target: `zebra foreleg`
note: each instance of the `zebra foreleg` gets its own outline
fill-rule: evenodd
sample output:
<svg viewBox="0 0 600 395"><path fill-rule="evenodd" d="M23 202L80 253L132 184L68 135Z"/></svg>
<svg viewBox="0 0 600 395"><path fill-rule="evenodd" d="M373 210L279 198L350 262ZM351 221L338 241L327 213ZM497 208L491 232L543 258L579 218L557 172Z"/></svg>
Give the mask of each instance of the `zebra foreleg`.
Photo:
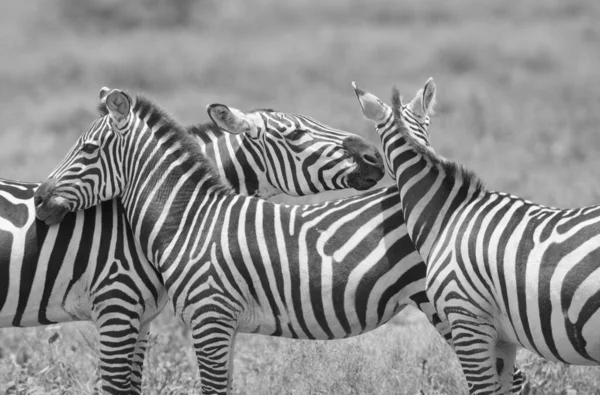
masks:
<svg viewBox="0 0 600 395"><path fill-rule="evenodd" d="M102 388L103 394L120 395L130 393L131 385L130 375L131 377L133 354L138 340L139 328L139 319L128 314L112 314L111 317L105 317L99 326L97 322L100 334L100 364L99 368L102 379Z"/></svg>
<svg viewBox="0 0 600 395"><path fill-rule="evenodd" d="M130 378L130 395L136 395L141 394L143 367L149 334L150 320L139 327L139 332L135 346L132 362L132 366Z"/></svg>
<svg viewBox="0 0 600 395"><path fill-rule="evenodd" d="M524 388L526 381L526 377L524 373L519 369L515 366L513 375L512 394L522 394L524 390Z"/></svg>
<svg viewBox="0 0 600 395"><path fill-rule="evenodd" d="M433 315L429 313L425 313L430 323L436 328L438 332L447 342L454 349L451 330L445 321L437 321L433 319ZM525 383L525 376L522 371L515 366L513 371L512 380L513 380L512 385L511 393L515 395L522 394ZM422 311L424 310L419 307Z"/></svg>
<svg viewBox="0 0 600 395"><path fill-rule="evenodd" d="M515 393L515 387L516 377L514 373L519 371L515 369L515 363L517 347L513 344L502 342L498 342L496 345L496 368L502 393ZM517 393L520 393L521 388L519 388ZM522 376L521 378L521 385L522 383Z"/></svg>
<svg viewBox="0 0 600 395"><path fill-rule="evenodd" d="M233 385L234 363L234 357L235 349L236 333L234 333L231 340L231 344L229 348L229 357L228 378L228 391L233 394Z"/></svg>
<svg viewBox="0 0 600 395"><path fill-rule="evenodd" d="M468 384L470 395L497 394L510 394L512 387L512 376L514 365L514 359L506 361L507 355L498 355L496 346L497 334L493 326L489 324L476 323L463 319L452 321L452 334L453 346L458 358L464 375ZM507 374L510 378L507 386L502 385L500 377L506 378Z"/></svg>
<svg viewBox="0 0 600 395"><path fill-rule="evenodd" d="M230 386L232 381L230 369L232 368L233 350L236 330L233 324L229 319L228 321L213 319L209 321L204 321L197 324L192 324L192 335L195 352L199 369L202 389L202 394L228 394L230 391Z"/></svg>

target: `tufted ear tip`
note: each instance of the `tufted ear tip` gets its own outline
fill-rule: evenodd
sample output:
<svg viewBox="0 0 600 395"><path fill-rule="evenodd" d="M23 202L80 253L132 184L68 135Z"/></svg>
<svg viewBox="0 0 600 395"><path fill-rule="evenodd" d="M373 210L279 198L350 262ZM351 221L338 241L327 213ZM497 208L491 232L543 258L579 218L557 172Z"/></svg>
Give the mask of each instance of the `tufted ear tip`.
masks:
<svg viewBox="0 0 600 395"><path fill-rule="evenodd" d="M422 104L424 113L431 116L434 112L434 107L436 103L436 86L434 81L431 76L427 81L424 87L423 92Z"/></svg>
<svg viewBox="0 0 600 395"><path fill-rule="evenodd" d="M356 95L360 98L361 96L365 95L366 92L359 88L354 80L353 82L352 80L352 86L354 90Z"/></svg>
<svg viewBox="0 0 600 395"><path fill-rule="evenodd" d="M99 94L99 98L102 103L105 103L106 99L106 98L110 92L111 91L110 88L106 87L102 87Z"/></svg>
<svg viewBox="0 0 600 395"><path fill-rule="evenodd" d="M368 119L377 122L383 119L385 115L386 108L385 104L374 95L365 91L361 90L353 81L353 87L361 108L364 116Z"/></svg>

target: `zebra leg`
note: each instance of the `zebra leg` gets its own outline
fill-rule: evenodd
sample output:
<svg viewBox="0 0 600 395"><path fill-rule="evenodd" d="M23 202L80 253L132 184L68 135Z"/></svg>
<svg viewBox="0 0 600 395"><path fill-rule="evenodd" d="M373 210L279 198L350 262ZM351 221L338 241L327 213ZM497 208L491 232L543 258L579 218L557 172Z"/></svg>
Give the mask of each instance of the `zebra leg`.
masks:
<svg viewBox="0 0 600 395"><path fill-rule="evenodd" d="M228 379L228 391L233 394L233 386L234 364L234 358L235 348L236 334L235 332L232 336L231 343L229 350L229 358Z"/></svg>
<svg viewBox="0 0 600 395"><path fill-rule="evenodd" d="M436 328L438 332L446 341L454 349L452 335L451 331L447 324L439 319L434 319L434 315L427 312L420 305L416 305L420 310L424 312L430 323ZM514 369L511 394L522 394L523 388L525 381L525 377L522 371L515 366Z"/></svg>
<svg viewBox="0 0 600 395"><path fill-rule="evenodd" d="M524 374L520 369L515 366L514 368L513 377L512 389L511 393L514 394L522 394L524 389L526 378Z"/></svg>
<svg viewBox="0 0 600 395"><path fill-rule="evenodd" d="M463 318L452 321L452 334L453 346L458 358L464 375L468 384L470 395L497 394L505 394L510 393L510 388L505 392L499 380L500 372L508 371L503 358L497 359L496 349L497 333L491 324L485 324L481 322L474 322ZM514 360L509 365L511 380Z"/></svg>
<svg viewBox="0 0 600 395"><path fill-rule="evenodd" d="M143 367L147 345L150 323L152 321L148 321L140 326L139 332L135 346L132 363L132 368L130 378L130 394L135 395L141 394L142 378Z"/></svg>
<svg viewBox="0 0 600 395"><path fill-rule="evenodd" d="M132 317L128 311L129 314L112 314L104 319L98 326L100 334L100 364L99 368L102 379L102 390L103 394L119 395L124 394L129 394L131 386L130 376L131 374L133 354L138 338L139 330L139 317Z"/></svg>
<svg viewBox="0 0 600 395"><path fill-rule="evenodd" d="M192 324L192 338L200 374L202 390L202 394L227 394L231 380L229 371L233 354L232 350L234 343L236 330L233 322L229 320L211 319Z"/></svg>
<svg viewBox="0 0 600 395"><path fill-rule="evenodd" d="M516 345L504 342L498 342L496 345L496 366L502 393L514 393L514 377L516 353L517 349Z"/></svg>

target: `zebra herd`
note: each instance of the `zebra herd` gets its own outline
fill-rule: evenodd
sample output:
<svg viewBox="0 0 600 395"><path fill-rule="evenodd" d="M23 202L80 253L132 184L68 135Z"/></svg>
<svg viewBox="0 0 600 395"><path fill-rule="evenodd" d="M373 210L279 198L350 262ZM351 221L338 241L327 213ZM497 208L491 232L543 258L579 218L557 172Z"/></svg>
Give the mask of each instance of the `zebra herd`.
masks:
<svg viewBox="0 0 600 395"><path fill-rule="evenodd" d="M409 304L421 310L456 352L471 394L521 393L525 378L514 365L518 345L548 359L573 364L599 364L600 339L594 330L600 319L600 283L593 281L598 266L600 207L562 210L540 206L508 194L488 191L473 173L438 155L429 144L429 122L435 99L435 86L431 78L409 103L404 104L394 89L391 106L353 84L363 115L375 124L385 155L359 137L327 126L309 117L270 110L243 112L218 103L206 107L212 123L182 127L151 100L116 89L101 89L99 116L42 184L2 181L0 185L0 272L0 323L1 327L42 325L75 320L92 320L100 333L100 367L103 394L139 394L149 325L170 299L176 315L190 329L204 394L230 392L235 334L242 332L301 339L338 339L358 335L383 325ZM263 199L276 194L304 195L342 188L370 189L384 176L385 166L397 185L315 205L280 205Z"/></svg>

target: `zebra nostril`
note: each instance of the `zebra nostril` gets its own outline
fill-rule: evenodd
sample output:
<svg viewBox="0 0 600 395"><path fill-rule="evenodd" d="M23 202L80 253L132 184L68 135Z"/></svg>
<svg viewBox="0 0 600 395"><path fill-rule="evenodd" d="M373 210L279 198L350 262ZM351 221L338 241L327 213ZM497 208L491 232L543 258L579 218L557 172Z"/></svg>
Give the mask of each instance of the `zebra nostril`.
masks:
<svg viewBox="0 0 600 395"><path fill-rule="evenodd" d="M370 154L363 154L362 156L362 160L367 164L369 165L376 166L378 165L378 161L376 157L374 155Z"/></svg>

